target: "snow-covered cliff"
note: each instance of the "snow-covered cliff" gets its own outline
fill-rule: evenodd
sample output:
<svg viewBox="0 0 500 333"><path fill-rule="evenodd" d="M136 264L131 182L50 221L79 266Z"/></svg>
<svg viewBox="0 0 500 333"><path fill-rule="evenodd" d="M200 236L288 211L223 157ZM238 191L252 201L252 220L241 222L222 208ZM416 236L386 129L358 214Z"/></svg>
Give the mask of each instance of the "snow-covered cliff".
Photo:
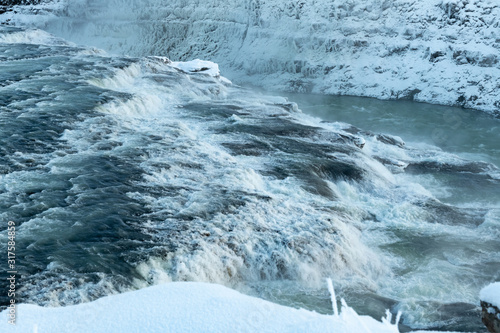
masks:
<svg viewBox="0 0 500 333"><path fill-rule="evenodd" d="M496 0L235 0L78 0L66 5L58 15L66 18L44 22L41 27L71 40L100 47L111 51L136 55L161 55L178 60L201 58L219 63L225 74L236 82L247 82L267 88L329 94L342 94L368 96L386 99L406 99L474 108L500 115L500 3Z"/></svg>

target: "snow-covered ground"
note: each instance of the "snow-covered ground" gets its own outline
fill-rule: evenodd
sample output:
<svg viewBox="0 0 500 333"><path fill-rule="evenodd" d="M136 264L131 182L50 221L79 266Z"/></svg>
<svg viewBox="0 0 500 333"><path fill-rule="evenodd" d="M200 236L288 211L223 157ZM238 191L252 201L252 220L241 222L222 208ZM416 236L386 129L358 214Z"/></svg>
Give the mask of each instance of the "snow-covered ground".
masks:
<svg viewBox="0 0 500 333"><path fill-rule="evenodd" d="M0 328L1 332L40 332L47 333L88 332L96 333L141 332L290 332L381 333L399 333L391 314L379 321L367 316L360 316L343 302L341 312L337 315L324 315L302 309L296 309L279 305L241 294L233 290L220 285L188 282L178 282L160 285L122 294L105 297L92 302L69 307L46 308L28 304L20 304L16 309L17 321L15 326L7 323L8 310L1 312Z"/></svg>
<svg viewBox="0 0 500 333"><path fill-rule="evenodd" d="M162 55L174 60L206 59L220 63L229 78L237 82L246 82L277 90L290 90L319 93L368 96L386 99L404 98L433 103L469 107L500 115L500 42L498 35L500 24L500 3L496 0L318 0L314 1L270 0L208 0L204 1L162 0L77 0L63 6L57 13L58 19L32 18L25 14L6 12L0 19L23 24L34 24L71 40L116 52L134 55Z"/></svg>

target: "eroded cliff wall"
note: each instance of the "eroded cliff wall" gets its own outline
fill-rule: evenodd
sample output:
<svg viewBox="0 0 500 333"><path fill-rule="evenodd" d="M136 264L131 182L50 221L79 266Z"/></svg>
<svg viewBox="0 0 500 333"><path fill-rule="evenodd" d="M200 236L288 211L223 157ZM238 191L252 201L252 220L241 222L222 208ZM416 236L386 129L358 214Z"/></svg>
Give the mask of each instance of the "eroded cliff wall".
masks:
<svg viewBox="0 0 500 333"><path fill-rule="evenodd" d="M37 24L42 28L77 42L93 45L114 52L136 55L162 55L177 60L200 58L214 61L220 64L224 74L237 82L246 82L277 90L368 96L386 99L411 99L433 103L469 107L500 115L500 3L495 0L299 0L141 0L76 0L64 4L55 18Z"/></svg>

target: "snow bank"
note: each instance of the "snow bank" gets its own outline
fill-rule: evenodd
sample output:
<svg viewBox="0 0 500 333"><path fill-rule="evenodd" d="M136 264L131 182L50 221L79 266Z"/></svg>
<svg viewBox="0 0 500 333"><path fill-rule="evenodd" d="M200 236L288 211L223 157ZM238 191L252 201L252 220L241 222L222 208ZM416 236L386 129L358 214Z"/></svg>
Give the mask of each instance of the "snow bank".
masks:
<svg viewBox="0 0 500 333"><path fill-rule="evenodd" d="M500 282L496 282L487 286L480 291L480 296L482 311L482 321L488 329L489 332L500 332L500 292Z"/></svg>
<svg viewBox="0 0 500 333"><path fill-rule="evenodd" d="M500 282L495 282L483 288L480 292L480 300L484 302L488 303L499 308L500 308Z"/></svg>
<svg viewBox="0 0 500 333"><path fill-rule="evenodd" d="M48 333L83 332L102 333L125 332L295 332L376 333L397 333L399 329L391 321L391 315L379 322L368 316L360 316L343 302L341 313L337 316L333 315L324 315L301 309L296 309L275 304L256 298L244 295L220 285L188 282L176 282L147 288L136 291L105 297L92 302L73 306L54 308L47 308L26 304L19 305L17 309L17 325L13 326L7 323L7 311L1 312L0 332L41 332Z"/></svg>

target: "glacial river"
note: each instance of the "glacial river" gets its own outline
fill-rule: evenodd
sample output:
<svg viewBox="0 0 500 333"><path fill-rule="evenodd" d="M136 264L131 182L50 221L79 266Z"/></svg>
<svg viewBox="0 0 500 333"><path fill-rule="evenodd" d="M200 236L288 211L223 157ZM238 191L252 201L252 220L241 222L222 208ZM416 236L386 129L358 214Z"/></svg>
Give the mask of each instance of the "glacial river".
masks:
<svg viewBox="0 0 500 333"><path fill-rule="evenodd" d="M331 277L337 290L358 313L381 317L386 309L403 312L402 322L407 327L482 331L478 295L481 287L500 278L500 221L499 120L474 111L407 102L381 101L363 98L290 95L288 99L259 93L203 72L184 72L161 58L113 56L99 50L77 46L38 30L0 27L0 220L16 222L19 301L50 306L77 304L107 295L171 281L202 281L218 283L280 303L329 313L331 309L325 279ZM0 250L6 253L7 223L1 224ZM0 297L3 306L8 301L4 294Z"/></svg>

